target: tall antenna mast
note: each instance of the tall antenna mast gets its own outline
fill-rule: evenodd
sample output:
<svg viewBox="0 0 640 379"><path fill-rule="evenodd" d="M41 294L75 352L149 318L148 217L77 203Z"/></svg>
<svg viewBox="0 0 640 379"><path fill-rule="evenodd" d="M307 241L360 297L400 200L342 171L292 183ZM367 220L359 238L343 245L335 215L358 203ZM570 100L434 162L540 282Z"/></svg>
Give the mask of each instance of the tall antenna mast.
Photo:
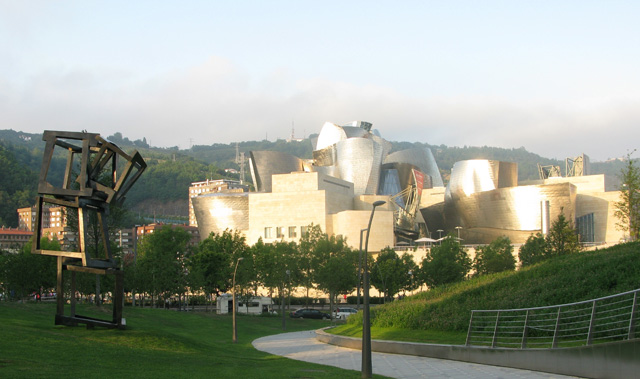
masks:
<svg viewBox="0 0 640 379"><path fill-rule="evenodd" d="M245 154L246 153L242 152L240 154L240 184L242 184L244 183L245 173Z"/></svg>

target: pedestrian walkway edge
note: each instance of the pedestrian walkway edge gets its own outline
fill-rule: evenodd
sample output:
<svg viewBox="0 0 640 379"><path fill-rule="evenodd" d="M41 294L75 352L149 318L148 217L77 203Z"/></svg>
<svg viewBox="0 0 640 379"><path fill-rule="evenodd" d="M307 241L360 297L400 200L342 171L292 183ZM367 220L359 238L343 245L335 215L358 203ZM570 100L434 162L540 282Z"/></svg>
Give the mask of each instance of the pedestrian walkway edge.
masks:
<svg viewBox="0 0 640 379"><path fill-rule="evenodd" d="M541 349L516 349L473 347L458 345L445 345L379 340L372 340L371 345L372 351L379 352L420 356L515 368L559 374L591 378L625 378L634 377L640 370L640 339L571 348ZM316 330L316 339L324 343L361 350L361 338L346 337L327 333L324 329Z"/></svg>

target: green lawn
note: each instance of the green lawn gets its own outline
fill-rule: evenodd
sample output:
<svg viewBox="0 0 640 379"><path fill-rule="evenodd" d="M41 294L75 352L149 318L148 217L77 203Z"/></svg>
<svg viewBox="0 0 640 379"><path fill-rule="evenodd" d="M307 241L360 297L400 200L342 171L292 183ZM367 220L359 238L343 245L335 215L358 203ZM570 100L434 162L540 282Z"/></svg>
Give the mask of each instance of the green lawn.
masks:
<svg viewBox="0 0 640 379"><path fill-rule="evenodd" d="M159 309L125 308L127 330L115 330L99 328L90 330L83 326L67 327L54 325L55 304L23 304L0 302L0 322L2 326L0 341L0 378L70 377L75 378L99 377L120 378L152 378L163 377L216 378L360 378L360 372L301 362L267 354L254 349L250 342L257 338L282 332L281 317L238 316L238 344L231 343L231 317L212 314L170 311ZM291 319L287 318L287 331L309 330L329 325L328 321ZM78 314L106 319L111 319L111 307L80 306Z"/></svg>

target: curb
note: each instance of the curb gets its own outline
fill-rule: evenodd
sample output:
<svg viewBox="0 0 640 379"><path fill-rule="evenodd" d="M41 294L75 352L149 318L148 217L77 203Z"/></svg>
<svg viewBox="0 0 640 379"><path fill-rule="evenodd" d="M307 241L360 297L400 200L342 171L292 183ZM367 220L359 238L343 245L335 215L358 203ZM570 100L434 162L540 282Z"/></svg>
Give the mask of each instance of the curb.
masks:
<svg viewBox="0 0 640 379"><path fill-rule="evenodd" d="M542 349L517 349L474 347L459 345L444 345L382 340L371 340L371 350L377 352L418 356L467 362L514 368L565 375L593 378L626 378L635 377L640 370L640 338L629 341L616 342L570 348ZM325 333L326 328L316 330L316 339L321 342L352 349L361 350L362 345L361 338L347 337Z"/></svg>

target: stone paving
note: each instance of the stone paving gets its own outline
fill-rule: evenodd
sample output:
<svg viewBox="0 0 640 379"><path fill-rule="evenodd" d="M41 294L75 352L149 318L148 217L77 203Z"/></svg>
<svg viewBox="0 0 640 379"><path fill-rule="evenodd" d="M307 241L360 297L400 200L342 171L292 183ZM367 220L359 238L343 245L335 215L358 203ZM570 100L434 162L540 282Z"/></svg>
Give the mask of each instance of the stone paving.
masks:
<svg viewBox="0 0 640 379"><path fill-rule="evenodd" d="M469 379L476 378L502 378L507 379L518 378L527 379L550 378L572 378L567 376L517 369L432 358L372 352L372 363L373 373L395 378L461 378ZM292 359L338 367L345 369L361 371L361 351L325 344L316 340L314 331L302 331L269 336L253 340L253 346L258 350Z"/></svg>

